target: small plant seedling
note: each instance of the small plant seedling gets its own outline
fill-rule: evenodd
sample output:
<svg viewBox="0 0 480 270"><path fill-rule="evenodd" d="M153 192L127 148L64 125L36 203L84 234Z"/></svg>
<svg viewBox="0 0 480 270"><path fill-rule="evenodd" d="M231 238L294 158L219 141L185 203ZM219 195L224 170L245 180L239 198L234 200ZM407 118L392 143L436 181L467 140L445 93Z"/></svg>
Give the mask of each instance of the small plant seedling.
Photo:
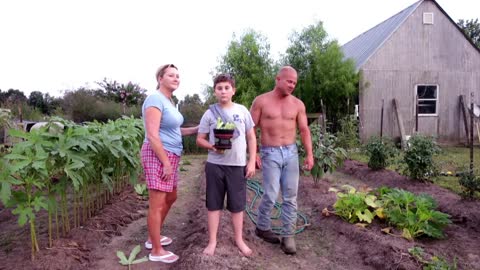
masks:
<svg viewBox="0 0 480 270"><path fill-rule="evenodd" d="M182 161L182 165L191 165L191 162L188 160L186 159Z"/></svg>
<svg viewBox="0 0 480 270"><path fill-rule="evenodd" d="M146 184L136 184L134 187L136 193L143 198L149 197L148 196L148 190Z"/></svg>
<svg viewBox="0 0 480 270"><path fill-rule="evenodd" d="M217 118L216 129L235 129L235 124L230 122L223 122L221 118L219 116L218 120Z"/></svg>
<svg viewBox="0 0 480 270"><path fill-rule="evenodd" d="M139 259L135 259L138 254L141 250L141 249L140 245L137 245L131 252L128 259L126 257L123 251L117 251L116 256L120 259L119 263L122 265L127 266L129 270L131 269L131 265L140 263L148 261L148 258L145 256Z"/></svg>

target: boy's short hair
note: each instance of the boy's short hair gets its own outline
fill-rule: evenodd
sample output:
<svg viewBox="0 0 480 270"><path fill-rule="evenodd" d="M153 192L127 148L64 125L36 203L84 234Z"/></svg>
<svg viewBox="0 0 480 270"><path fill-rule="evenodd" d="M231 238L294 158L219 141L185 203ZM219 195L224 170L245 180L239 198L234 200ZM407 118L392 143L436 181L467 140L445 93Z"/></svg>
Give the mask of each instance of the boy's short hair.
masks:
<svg viewBox="0 0 480 270"><path fill-rule="evenodd" d="M223 82L227 82L231 84L232 88L235 88L235 80L231 74L225 73L224 74L220 74L218 75L214 78L214 82L213 89L215 89L216 85L219 83Z"/></svg>

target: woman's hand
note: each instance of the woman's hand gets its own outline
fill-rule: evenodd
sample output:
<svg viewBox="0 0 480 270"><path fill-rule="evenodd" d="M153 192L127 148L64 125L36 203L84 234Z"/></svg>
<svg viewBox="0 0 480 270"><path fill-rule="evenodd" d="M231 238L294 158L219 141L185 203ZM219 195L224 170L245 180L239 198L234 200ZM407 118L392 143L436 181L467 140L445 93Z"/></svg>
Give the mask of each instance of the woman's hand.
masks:
<svg viewBox="0 0 480 270"><path fill-rule="evenodd" d="M164 181L168 181L173 174L173 169L170 163L168 163L163 165L163 172L161 176L161 180Z"/></svg>

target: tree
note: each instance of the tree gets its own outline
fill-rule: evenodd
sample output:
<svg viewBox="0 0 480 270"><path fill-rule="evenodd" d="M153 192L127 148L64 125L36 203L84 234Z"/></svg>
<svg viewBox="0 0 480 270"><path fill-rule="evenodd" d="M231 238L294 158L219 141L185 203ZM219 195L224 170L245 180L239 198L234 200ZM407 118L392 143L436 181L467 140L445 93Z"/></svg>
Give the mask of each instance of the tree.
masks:
<svg viewBox="0 0 480 270"><path fill-rule="evenodd" d="M457 22L457 24L473 42L479 49L480 47L480 22L479 22L477 17L477 19L473 19L464 21L465 20L461 19Z"/></svg>
<svg viewBox="0 0 480 270"><path fill-rule="evenodd" d="M201 100L198 94L195 94L191 96L189 95L185 96L184 100L180 101L179 106L179 110L182 114L184 117L184 122L187 126L188 125L198 124L203 114L207 108Z"/></svg>
<svg viewBox="0 0 480 270"><path fill-rule="evenodd" d="M104 92L100 91L95 91L95 95L120 103L122 103L124 112L125 114L125 107L130 106L142 104L146 97L147 90L142 88L137 84L130 82L126 84L122 84L115 81L107 80L105 77L102 82L97 82Z"/></svg>
<svg viewBox="0 0 480 270"><path fill-rule="evenodd" d="M46 105L44 100L43 93L39 91L35 91L31 92L29 97L28 100L28 104L33 107L38 109L44 113L45 113L46 109Z"/></svg>
<svg viewBox="0 0 480 270"><path fill-rule="evenodd" d="M220 65L215 69L219 73L228 73L234 76L236 83L236 92L234 97L234 101L244 105L248 108L251 104L256 96L272 89L274 81L273 66L273 60L270 59L270 46L264 36L252 30L248 30L237 40L235 38L231 41L226 54L222 57ZM209 100L209 95L206 99Z"/></svg>
<svg viewBox="0 0 480 270"><path fill-rule="evenodd" d="M327 32L324 30L322 21L316 24L308 26L300 32L293 32L290 38L290 45L287 50L283 60L283 64L288 64L294 67L298 73L298 82L294 94L298 97L305 103L307 111L312 113L325 112L332 123L333 131L335 131L339 120L350 111L345 109L349 100L353 101L358 92L358 76L355 70L354 64L351 60L345 61L341 49L336 40L329 40ZM350 105L355 105L351 101Z"/></svg>

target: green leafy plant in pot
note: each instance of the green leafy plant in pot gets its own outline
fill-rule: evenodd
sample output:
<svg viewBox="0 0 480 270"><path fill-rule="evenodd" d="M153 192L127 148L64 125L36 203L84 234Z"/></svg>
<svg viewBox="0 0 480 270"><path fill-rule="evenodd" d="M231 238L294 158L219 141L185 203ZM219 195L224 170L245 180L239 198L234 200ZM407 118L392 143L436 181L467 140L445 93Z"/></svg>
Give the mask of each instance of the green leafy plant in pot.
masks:
<svg viewBox="0 0 480 270"><path fill-rule="evenodd" d="M231 149L232 145L231 139L232 139L234 134L235 128L235 124L230 122L223 122L221 118L218 118L217 121L216 128L214 129L215 145L214 143L215 148L220 149Z"/></svg>

